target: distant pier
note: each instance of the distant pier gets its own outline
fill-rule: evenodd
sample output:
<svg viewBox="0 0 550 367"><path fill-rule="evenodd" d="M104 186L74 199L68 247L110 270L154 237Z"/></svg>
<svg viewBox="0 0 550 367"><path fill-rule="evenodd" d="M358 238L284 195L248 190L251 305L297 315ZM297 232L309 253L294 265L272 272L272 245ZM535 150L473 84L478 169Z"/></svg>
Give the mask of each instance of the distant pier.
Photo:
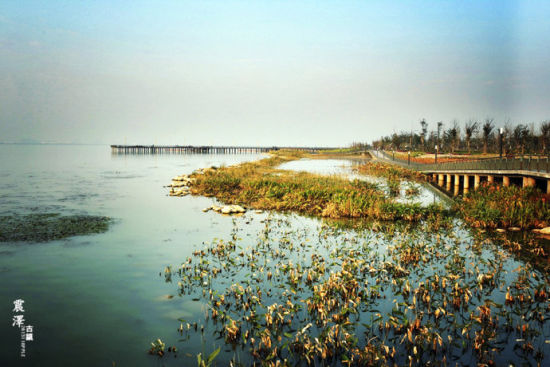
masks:
<svg viewBox="0 0 550 367"><path fill-rule="evenodd" d="M308 152L312 153L324 150L338 149L339 148L327 147L279 147L275 146L269 147L241 146L185 146L141 145L111 145L111 153L114 154L196 154L244 154L265 153L270 151L283 150L288 150Z"/></svg>

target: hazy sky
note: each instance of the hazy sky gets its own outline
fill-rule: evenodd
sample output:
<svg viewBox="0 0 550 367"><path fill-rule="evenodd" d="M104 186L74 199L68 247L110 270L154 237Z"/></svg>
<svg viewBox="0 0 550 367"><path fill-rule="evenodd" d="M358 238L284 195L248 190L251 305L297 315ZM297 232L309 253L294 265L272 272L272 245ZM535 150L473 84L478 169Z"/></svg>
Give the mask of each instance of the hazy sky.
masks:
<svg viewBox="0 0 550 367"><path fill-rule="evenodd" d="M426 118L431 129L440 120L495 117L499 124L506 120L527 123L550 119L550 1L541 1L297 1L88 1L42 1L4 0L0 2L0 141L31 139L53 141L90 143L307 145L338 146L357 141L367 141L401 130L419 129L419 119Z"/></svg>

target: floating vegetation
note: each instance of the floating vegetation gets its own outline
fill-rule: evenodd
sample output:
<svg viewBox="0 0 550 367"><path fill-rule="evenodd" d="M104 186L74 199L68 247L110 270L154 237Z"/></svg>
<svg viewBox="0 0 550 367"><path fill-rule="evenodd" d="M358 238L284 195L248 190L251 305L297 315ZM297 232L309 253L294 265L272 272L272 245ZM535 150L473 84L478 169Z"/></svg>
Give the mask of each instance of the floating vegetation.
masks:
<svg viewBox="0 0 550 367"><path fill-rule="evenodd" d="M492 228L502 227L537 228L547 227L550 223L550 205L548 202L548 197L535 188L531 187L522 188L515 186L509 186L491 185L485 183L476 189L471 191L461 200L457 200L457 208L467 222L475 227Z"/></svg>
<svg viewBox="0 0 550 367"><path fill-rule="evenodd" d="M20 241L33 242L43 242L60 239L73 236L100 233L107 231L110 222L110 218L101 216L77 215L63 216L58 213L46 213L44 214L14 215L4 216L0 216L0 242L16 242Z"/></svg>
<svg viewBox="0 0 550 367"><path fill-rule="evenodd" d="M547 273L511 255L498 239L493 239L480 232L467 232L458 221L435 232L428 222L412 227L395 226L389 222L380 230L343 230L311 219L305 223L292 217L276 216L265 219L265 227L254 236L239 237L240 228L236 225L229 239L217 239L199 248L179 266L167 267L163 275L167 281L176 283L179 296L203 302L207 307L205 314L190 323L182 320L179 330L183 340L211 335L220 341L206 342L209 347L218 348L225 343L222 359L230 365L435 365L542 365L547 363L550 350L550 285Z"/></svg>
<svg viewBox="0 0 550 367"><path fill-rule="evenodd" d="M254 162L249 162L234 166L203 170L184 177L177 177L172 184L171 195L174 195L174 185L185 185L185 191L195 195L215 197L223 203L243 205L257 209L267 210L290 211L315 216L335 218L354 218L367 217L372 219L417 221L428 216L448 214L441 204L432 204L425 206L413 203L400 203L395 200L395 195L389 198L378 185L362 180L351 180L335 176L326 176L303 172L294 172L274 168L282 163L301 157L298 153L288 156L283 152L266 159ZM396 179L393 186L394 191L399 193L401 183Z"/></svg>

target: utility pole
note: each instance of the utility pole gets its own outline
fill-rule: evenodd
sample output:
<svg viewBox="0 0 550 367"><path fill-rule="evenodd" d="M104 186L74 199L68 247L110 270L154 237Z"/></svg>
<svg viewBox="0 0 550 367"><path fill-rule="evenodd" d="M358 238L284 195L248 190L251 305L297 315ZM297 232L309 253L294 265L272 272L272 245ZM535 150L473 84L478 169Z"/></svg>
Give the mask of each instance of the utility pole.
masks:
<svg viewBox="0 0 550 367"><path fill-rule="evenodd" d="M499 155L501 160L502 160L503 152L503 135L504 129L501 127L499 130L499 151L500 151Z"/></svg>

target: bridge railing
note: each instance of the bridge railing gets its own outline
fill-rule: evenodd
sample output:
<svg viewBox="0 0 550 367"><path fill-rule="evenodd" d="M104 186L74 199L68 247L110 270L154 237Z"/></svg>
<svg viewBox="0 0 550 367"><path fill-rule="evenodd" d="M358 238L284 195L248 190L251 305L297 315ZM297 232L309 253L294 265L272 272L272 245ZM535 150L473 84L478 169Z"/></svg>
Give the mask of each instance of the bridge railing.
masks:
<svg viewBox="0 0 550 367"><path fill-rule="evenodd" d="M375 156L390 161L401 166L416 170L425 171L457 171L461 170L498 171L524 171L543 172L550 173L550 161L548 156L526 156L510 158L509 157L497 158L490 158L472 159L452 162L430 163L426 164L400 159L391 154L381 151L374 151Z"/></svg>

